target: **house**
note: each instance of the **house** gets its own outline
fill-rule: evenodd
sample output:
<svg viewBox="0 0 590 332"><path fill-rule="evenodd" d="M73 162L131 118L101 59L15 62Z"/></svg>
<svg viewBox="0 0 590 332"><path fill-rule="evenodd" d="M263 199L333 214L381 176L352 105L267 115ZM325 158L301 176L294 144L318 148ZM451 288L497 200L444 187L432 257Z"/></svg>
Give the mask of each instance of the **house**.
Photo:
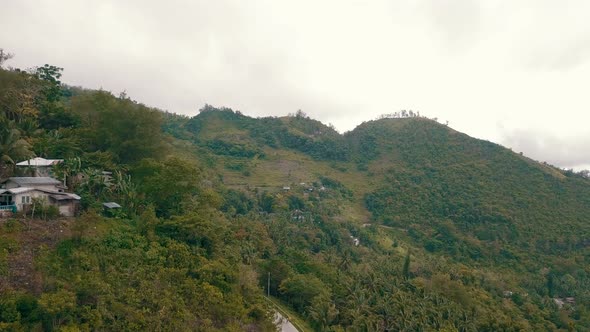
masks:
<svg viewBox="0 0 590 332"><path fill-rule="evenodd" d="M59 180L54 179L50 177L10 177L1 183L2 188L6 189L19 188L31 188L40 189L51 190L59 192L63 192L65 188Z"/></svg>
<svg viewBox="0 0 590 332"><path fill-rule="evenodd" d="M567 297L565 298L555 298L553 299L558 308L560 308L560 309L566 304L573 306L576 304L575 299L574 297Z"/></svg>
<svg viewBox="0 0 590 332"><path fill-rule="evenodd" d="M26 168L30 169L31 173L28 173L33 176L40 177L47 177L52 175L52 170L53 166L63 162L63 159L48 159L37 157L32 159L20 162L16 164L17 167L22 168Z"/></svg>
<svg viewBox="0 0 590 332"><path fill-rule="evenodd" d="M65 187L58 180L48 177L12 177L0 182L0 210L23 211L27 209L33 204L35 200L40 200L44 203L58 207L60 214L64 216L75 216L79 205L80 196L72 193L65 192Z"/></svg>
<svg viewBox="0 0 590 332"><path fill-rule="evenodd" d="M122 207L118 203L114 202L106 202L102 204L103 208L103 214L107 216L112 217L116 216L121 209Z"/></svg>

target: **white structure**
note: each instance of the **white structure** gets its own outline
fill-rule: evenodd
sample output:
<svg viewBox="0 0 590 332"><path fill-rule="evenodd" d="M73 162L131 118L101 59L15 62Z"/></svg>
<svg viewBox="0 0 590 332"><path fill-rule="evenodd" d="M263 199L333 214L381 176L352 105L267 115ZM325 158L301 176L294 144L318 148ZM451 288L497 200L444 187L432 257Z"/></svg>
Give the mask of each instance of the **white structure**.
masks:
<svg viewBox="0 0 590 332"><path fill-rule="evenodd" d="M63 162L63 159L48 159L37 157L32 159L20 162L16 164L17 167L24 168L30 168L32 172L31 172L33 176L44 177L51 176L51 170L53 166Z"/></svg>
<svg viewBox="0 0 590 332"><path fill-rule="evenodd" d="M58 180L48 177L11 177L1 183L0 192L0 210L5 210L22 211L26 209L33 203L33 199L40 200L45 204L57 206L61 215L66 216L74 216L79 205L80 197L76 194L64 192L65 187Z"/></svg>

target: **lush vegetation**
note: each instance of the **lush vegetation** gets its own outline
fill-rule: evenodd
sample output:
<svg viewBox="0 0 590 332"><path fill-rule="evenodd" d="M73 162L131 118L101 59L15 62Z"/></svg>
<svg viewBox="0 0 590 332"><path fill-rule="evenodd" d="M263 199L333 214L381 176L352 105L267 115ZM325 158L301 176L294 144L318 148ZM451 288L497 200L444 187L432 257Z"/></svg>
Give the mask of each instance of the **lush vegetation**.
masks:
<svg viewBox="0 0 590 332"><path fill-rule="evenodd" d="M60 219L47 212L40 218L22 214L0 222L0 330L199 330L274 331L272 302L264 299L266 294L293 310L316 331L497 331L590 330L590 242L590 183L585 172L564 171L529 159L490 142L476 140L413 112L401 112L368 122L343 135L300 112L284 117L251 118L233 110L206 105L194 118L162 112L133 101L125 95L68 87L59 82L61 68L48 65L30 70L0 70L1 177L17 174L14 163L34 155L66 160L53 171L67 182L68 188L82 196L83 213L75 219ZM120 211L105 215L100 203L113 200L124 206Z"/></svg>
<svg viewBox="0 0 590 332"><path fill-rule="evenodd" d="M66 160L54 170L59 177L65 177L69 188L82 196L82 205L87 211L66 227L67 236L27 243L31 227L38 232L46 232L45 228L62 227L57 221L40 220L41 226L24 215L0 222L0 330L210 330L273 330L272 313L259 288L254 265L243 264L234 234L239 224L232 223L218 211L223 198L203 184L204 176L197 161L176 153L162 130L164 114L133 101L123 95L118 97L104 91L89 91L62 86L59 81L61 68L46 66L27 71L0 70L0 120L7 135L2 135L2 177L17 175L16 162L35 155ZM102 201L120 202L124 207L113 220L100 215ZM33 268L41 276L25 283L18 280L17 270ZM22 250L35 250L34 266L28 268L22 256ZM113 172L113 176L105 176L103 171Z"/></svg>

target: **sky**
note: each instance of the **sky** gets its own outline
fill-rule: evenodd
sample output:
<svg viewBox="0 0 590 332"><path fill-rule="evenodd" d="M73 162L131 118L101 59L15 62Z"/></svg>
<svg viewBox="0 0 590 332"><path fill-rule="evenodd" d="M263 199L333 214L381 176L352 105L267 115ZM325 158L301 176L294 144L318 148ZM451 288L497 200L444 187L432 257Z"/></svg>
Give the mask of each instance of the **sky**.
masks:
<svg viewBox="0 0 590 332"><path fill-rule="evenodd" d="M47 64L64 67L63 81L71 85L109 90L116 94L124 91L135 100L167 111L194 116L204 104L229 107L251 116L280 116L302 110L311 117L333 125L341 132L349 131L361 123L404 109L449 122L450 127L474 137L496 142L535 159L565 168L590 169L590 18L590 1L524 0L519 1L425 0L401 1L365 0L217 0L213 1L191 0L100 0L21 0L4 2L0 7L0 47L16 56L5 64L22 69Z"/></svg>

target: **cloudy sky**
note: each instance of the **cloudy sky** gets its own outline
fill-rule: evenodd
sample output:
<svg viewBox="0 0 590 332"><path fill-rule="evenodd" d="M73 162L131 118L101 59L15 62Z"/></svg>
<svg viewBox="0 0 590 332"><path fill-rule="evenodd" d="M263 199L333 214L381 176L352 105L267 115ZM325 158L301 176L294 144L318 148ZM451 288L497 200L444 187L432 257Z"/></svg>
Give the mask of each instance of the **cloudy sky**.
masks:
<svg viewBox="0 0 590 332"><path fill-rule="evenodd" d="M296 0L242 0L188 1L109 0L93 1L71 0L20 0L3 3L0 12L0 47L16 55L7 65L22 68L48 63L65 68L63 80L68 84L120 92L125 90L133 99L172 112L193 115L206 103L234 108L252 116L284 115L301 109L312 117L346 131L381 114L407 109L448 122L451 127L475 137L497 142L536 159L563 167L590 168L590 1L544 0L499 1L445 0L386 1L382 0Z"/></svg>

